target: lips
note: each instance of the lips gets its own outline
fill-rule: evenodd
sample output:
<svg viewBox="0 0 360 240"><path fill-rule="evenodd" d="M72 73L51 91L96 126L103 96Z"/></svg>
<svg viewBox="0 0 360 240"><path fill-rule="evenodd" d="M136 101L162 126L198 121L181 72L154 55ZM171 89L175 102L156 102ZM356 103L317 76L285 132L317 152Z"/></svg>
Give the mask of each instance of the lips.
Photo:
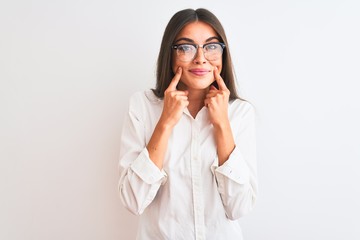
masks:
<svg viewBox="0 0 360 240"><path fill-rule="evenodd" d="M194 68L196 69L191 69L188 71L194 74L194 75L201 76L208 74L210 72L212 72L210 70L206 69L198 68Z"/></svg>

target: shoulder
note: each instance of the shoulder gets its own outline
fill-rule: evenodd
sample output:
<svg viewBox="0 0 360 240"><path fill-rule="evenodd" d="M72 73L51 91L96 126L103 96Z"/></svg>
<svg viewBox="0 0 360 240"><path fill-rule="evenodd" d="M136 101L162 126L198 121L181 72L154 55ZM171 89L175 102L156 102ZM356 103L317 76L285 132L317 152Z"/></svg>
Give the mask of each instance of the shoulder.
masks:
<svg viewBox="0 0 360 240"><path fill-rule="evenodd" d="M153 92L152 90L148 89L146 90L138 91L132 94L130 97L129 103L130 107L135 107L141 105L157 104L161 102L162 100L157 97Z"/></svg>
<svg viewBox="0 0 360 240"><path fill-rule="evenodd" d="M163 100L158 98L152 91L152 90L148 89L148 90L137 91L130 96L128 110L129 108L129 113L130 112L137 115L141 115L145 114L145 113L153 110L158 106L160 106Z"/></svg>
<svg viewBox="0 0 360 240"><path fill-rule="evenodd" d="M253 105L247 101L239 99L235 99L229 103L229 113L232 115L236 115L242 117L250 116L253 117L255 113L255 110Z"/></svg>

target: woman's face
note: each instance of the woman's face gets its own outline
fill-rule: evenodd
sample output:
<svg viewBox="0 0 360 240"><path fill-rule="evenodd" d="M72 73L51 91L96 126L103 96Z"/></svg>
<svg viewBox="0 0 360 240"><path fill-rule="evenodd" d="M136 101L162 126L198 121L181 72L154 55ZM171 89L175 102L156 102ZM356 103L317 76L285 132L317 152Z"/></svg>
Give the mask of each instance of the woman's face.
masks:
<svg viewBox="0 0 360 240"><path fill-rule="evenodd" d="M198 47L193 59L188 59L185 61L177 54L177 50L181 55L182 51L181 49L173 49L172 57L173 61L172 69L175 73L179 66L183 69L179 87L183 90L202 90L207 89L214 81L213 69L217 67L221 73L222 65L222 56L212 60L210 56L211 46L206 58L205 59L203 47ZM217 43L221 41L214 29L209 25L203 22L199 22L188 23L179 33L175 39L175 45L184 44L196 44L202 46L208 43ZM184 49L188 51L188 48Z"/></svg>

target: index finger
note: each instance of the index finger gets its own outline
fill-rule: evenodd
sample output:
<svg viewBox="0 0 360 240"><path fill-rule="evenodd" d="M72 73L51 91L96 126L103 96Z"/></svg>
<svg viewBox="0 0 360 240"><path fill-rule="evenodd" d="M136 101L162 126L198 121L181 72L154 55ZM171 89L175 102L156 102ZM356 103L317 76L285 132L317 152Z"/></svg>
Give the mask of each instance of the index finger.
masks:
<svg viewBox="0 0 360 240"><path fill-rule="evenodd" d="M228 89L224 81L220 75L219 71L217 67L215 67L214 70L214 77L219 87L219 90L226 90Z"/></svg>
<svg viewBox="0 0 360 240"><path fill-rule="evenodd" d="M169 89L174 91L177 90L176 87L180 80L182 72L182 68L180 66L177 70L175 75L169 85L168 88Z"/></svg>

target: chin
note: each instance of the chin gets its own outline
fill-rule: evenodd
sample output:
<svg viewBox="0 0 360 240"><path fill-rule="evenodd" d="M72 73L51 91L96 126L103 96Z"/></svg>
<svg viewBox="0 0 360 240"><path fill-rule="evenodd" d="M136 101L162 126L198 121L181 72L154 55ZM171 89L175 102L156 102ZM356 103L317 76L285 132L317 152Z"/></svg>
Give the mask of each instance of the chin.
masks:
<svg viewBox="0 0 360 240"><path fill-rule="evenodd" d="M190 89L199 90L203 90L208 88L213 83L211 82L206 82L208 83L203 83L193 84L195 83L189 84L185 83L183 84L187 87L186 88Z"/></svg>
<svg viewBox="0 0 360 240"><path fill-rule="evenodd" d="M209 84L190 86L191 89L198 90L205 90L209 88L211 84L212 83Z"/></svg>
<svg viewBox="0 0 360 240"><path fill-rule="evenodd" d="M200 77L191 77L193 78L188 79L190 78L185 79L182 81L185 85L190 86L194 87L192 88L197 88L201 89L209 87L214 81L214 79L212 78L206 77L208 78Z"/></svg>

